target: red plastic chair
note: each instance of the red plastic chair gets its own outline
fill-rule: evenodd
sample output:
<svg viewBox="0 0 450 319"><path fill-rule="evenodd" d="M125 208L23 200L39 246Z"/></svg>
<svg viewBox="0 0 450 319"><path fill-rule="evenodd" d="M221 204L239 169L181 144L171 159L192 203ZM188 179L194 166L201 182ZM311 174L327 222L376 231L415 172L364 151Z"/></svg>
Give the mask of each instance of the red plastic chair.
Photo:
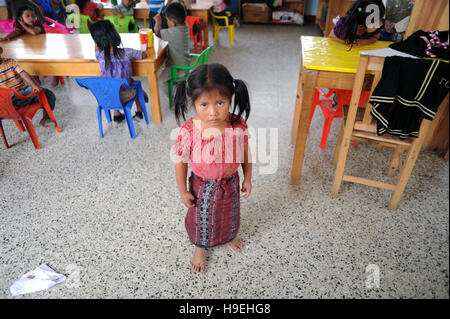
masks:
<svg viewBox="0 0 450 319"><path fill-rule="evenodd" d="M59 134L60 130L46 97L44 91L34 91L27 96L21 95L16 89L0 88L0 130L6 149L9 148L3 128L1 120L8 119L14 120L19 130L23 132L26 128L36 149L40 149L41 147L33 124L32 119L36 113L40 108L44 107L48 114L51 120L55 122L55 128ZM19 108L15 108L12 102L12 98L14 94L20 99L24 100L30 98L37 93L38 99L39 102L25 106Z"/></svg>
<svg viewBox="0 0 450 319"><path fill-rule="evenodd" d="M319 105L324 115L325 119L320 146L321 148L325 148L327 141L332 122L334 118L343 118L343 105L349 105L350 103L352 92L351 90L329 89L328 93L323 93L325 92L316 86L314 96L309 125L310 125L313 117L316 106ZM370 91L362 91L359 103L360 107L364 106L368 100L370 96ZM338 102L336 108L333 108L333 100L329 98L331 97L334 92L337 96ZM320 96L327 98L328 99L320 99ZM354 141L354 145L356 145L356 141Z"/></svg>
<svg viewBox="0 0 450 319"><path fill-rule="evenodd" d="M201 51L203 51L202 30L201 22L200 18L192 16L187 16L186 19L186 23L188 24L189 28L189 37L193 39L195 53L198 53L198 42L200 45ZM194 25L197 25L196 30L194 30Z"/></svg>

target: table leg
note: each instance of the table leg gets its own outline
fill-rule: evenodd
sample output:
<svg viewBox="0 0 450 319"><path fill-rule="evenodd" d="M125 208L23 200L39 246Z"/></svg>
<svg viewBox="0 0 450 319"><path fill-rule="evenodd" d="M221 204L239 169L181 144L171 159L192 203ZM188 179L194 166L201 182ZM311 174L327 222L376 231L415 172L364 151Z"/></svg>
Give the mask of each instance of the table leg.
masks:
<svg viewBox="0 0 450 319"><path fill-rule="evenodd" d="M300 102L300 97L297 97L296 107L300 108L299 121L296 139L291 175L291 185L298 185L300 182L304 157L304 154L309 127L310 114L311 112L315 89L319 72L320 71L312 71L304 69L303 72L303 80L304 82L303 95ZM301 106L298 106L299 102Z"/></svg>
<svg viewBox="0 0 450 319"><path fill-rule="evenodd" d="M148 75L148 81L150 93L150 98L152 110L152 114L154 123L160 123L162 122L162 118L160 102L159 89L158 81L157 76L157 72L156 68L151 68Z"/></svg>
<svg viewBox="0 0 450 319"><path fill-rule="evenodd" d="M303 86L304 80L302 75L306 72L306 68L302 67L303 64L301 60L301 63L299 78L296 99L296 103L295 107L293 120L291 132L291 143L294 143L296 139L298 128L300 116L303 94Z"/></svg>

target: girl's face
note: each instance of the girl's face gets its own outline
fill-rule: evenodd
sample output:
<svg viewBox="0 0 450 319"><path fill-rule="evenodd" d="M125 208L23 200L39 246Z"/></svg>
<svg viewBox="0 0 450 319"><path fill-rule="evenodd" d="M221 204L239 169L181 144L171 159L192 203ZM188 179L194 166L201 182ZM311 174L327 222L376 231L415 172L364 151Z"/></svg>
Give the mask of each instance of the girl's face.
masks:
<svg viewBox="0 0 450 319"><path fill-rule="evenodd" d="M35 14L32 10L25 10L22 15L22 21L26 24L31 26L34 25L37 19L37 18Z"/></svg>
<svg viewBox="0 0 450 319"><path fill-rule="evenodd" d="M229 115L229 110L230 102L229 98L220 94L218 90L213 91L204 93L199 96L194 103L198 118L202 121L202 123L206 128L211 127L223 127L227 122Z"/></svg>

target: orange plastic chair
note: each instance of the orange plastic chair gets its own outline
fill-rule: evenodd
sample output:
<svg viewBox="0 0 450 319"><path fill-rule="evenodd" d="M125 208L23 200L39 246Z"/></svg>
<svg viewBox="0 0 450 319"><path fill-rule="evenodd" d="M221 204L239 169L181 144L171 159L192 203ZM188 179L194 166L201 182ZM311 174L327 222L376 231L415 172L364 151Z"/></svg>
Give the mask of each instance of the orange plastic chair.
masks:
<svg viewBox="0 0 450 319"><path fill-rule="evenodd" d="M198 53L198 44L200 44L200 48L202 52L203 51L203 47L202 34L201 29L202 31L202 27L200 18L192 16L186 16L186 23L188 24L189 28L189 37L193 39L195 53ZM194 29L195 26L195 31Z"/></svg>
<svg viewBox="0 0 450 319"><path fill-rule="evenodd" d="M351 90L333 89L329 89L328 93L326 93L322 90L316 86L314 96L309 125L310 125L315 111L316 106L319 105L324 115L325 119L320 146L321 148L325 148L327 141L332 122L336 118L343 118L343 105L349 105L351 98L352 92ZM368 100L370 96L370 91L362 91L359 103L360 107L364 106ZM333 100L329 98L331 97L334 92L337 95L338 103L335 109L333 106ZM320 99L320 95L326 98L327 99ZM354 145L356 145L356 141L354 141Z"/></svg>
<svg viewBox="0 0 450 319"><path fill-rule="evenodd" d="M55 122L55 128L59 134L60 130L46 97L44 91L34 91L26 96L21 95L16 89L0 88L0 132L6 148L7 150L9 148L2 124L2 120L7 119L14 120L20 131L24 131L27 130L36 149L41 149L39 141L33 124L32 119L36 113L40 108L44 107L48 114L51 120ZM15 108L12 102L12 98L14 94L20 99L24 100L30 98L34 95L38 95L38 102L36 103L25 106L19 108Z"/></svg>

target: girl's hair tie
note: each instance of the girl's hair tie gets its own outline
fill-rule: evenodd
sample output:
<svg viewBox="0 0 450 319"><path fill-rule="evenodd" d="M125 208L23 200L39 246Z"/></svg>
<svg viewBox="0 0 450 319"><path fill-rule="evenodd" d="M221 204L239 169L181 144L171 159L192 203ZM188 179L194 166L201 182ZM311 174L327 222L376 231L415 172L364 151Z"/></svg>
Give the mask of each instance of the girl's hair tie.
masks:
<svg viewBox="0 0 450 319"><path fill-rule="evenodd" d="M362 12L362 8L360 7L358 7L358 12Z"/></svg>

